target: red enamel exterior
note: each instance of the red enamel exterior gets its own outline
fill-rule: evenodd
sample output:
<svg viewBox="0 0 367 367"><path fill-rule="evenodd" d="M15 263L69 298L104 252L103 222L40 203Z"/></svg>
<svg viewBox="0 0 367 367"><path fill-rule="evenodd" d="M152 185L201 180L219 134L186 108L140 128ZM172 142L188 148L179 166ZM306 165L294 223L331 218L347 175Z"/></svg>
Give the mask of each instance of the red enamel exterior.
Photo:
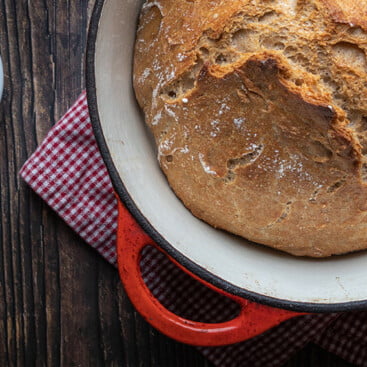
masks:
<svg viewBox="0 0 367 367"><path fill-rule="evenodd" d="M123 285L130 299L139 313L154 327L166 335L180 342L200 346L218 346L231 344L244 341L260 334L286 320L303 314L260 305L230 294L201 279L187 270L159 248L141 228L123 204L119 200L119 214L117 240L118 268ZM141 277L140 264L141 250L148 245L152 245L167 255L174 263L191 276L213 290L237 302L242 307L239 315L234 319L224 323L210 324L195 322L181 318L164 308L152 294Z"/></svg>

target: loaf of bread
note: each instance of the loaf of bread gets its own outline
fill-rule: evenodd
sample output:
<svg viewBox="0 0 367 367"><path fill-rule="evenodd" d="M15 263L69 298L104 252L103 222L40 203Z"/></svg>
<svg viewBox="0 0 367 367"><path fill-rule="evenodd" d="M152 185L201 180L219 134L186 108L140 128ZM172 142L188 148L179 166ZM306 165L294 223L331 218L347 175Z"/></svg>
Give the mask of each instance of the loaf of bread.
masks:
<svg viewBox="0 0 367 367"><path fill-rule="evenodd" d="M365 0L153 0L143 5L137 36L134 65L134 86L137 98L156 140L158 159L172 189L193 214L213 226L241 236L249 240L300 256L322 257L367 249L367 8Z"/></svg>

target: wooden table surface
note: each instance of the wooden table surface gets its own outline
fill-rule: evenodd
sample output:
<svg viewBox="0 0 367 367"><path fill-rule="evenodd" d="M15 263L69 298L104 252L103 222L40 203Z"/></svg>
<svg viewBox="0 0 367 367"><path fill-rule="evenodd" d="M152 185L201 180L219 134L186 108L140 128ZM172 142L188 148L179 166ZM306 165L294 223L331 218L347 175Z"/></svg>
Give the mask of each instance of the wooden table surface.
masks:
<svg viewBox="0 0 367 367"><path fill-rule="evenodd" d="M0 207L1 213L0 232L1 236L0 261L0 366L123 366L186 367L211 366L194 348L174 342L151 328L134 310L120 284L117 271L103 260L63 223L19 178L18 173L22 165L35 149L52 126L78 96L85 86L85 72L84 59L88 21L94 4L94 0L0 0L0 50L4 63L6 88L0 110L0 182L1 194ZM345 362L311 344L285 366L351 366Z"/></svg>

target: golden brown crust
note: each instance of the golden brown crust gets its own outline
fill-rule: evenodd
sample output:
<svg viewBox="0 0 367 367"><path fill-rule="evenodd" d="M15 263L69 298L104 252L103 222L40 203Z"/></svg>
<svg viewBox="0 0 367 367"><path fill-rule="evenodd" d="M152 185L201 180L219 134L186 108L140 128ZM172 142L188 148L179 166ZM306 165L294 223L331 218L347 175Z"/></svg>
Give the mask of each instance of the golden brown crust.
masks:
<svg viewBox="0 0 367 367"><path fill-rule="evenodd" d="M233 0L229 2L198 0L156 0L147 2L143 7L136 45L134 69L134 84L138 100L144 110L148 124L155 136L160 164L176 194L195 215L213 225L257 242L298 255L321 257L367 248L367 98L367 35L364 31L367 17L356 12L358 1L326 0Z"/></svg>
<svg viewBox="0 0 367 367"><path fill-rule="evenodd" d="M352 27L359 26L365 30L367 30L367 11L366 4L365 0L322 0L325 4L329 10L330 14L336 22L348 24Z"/></svg>

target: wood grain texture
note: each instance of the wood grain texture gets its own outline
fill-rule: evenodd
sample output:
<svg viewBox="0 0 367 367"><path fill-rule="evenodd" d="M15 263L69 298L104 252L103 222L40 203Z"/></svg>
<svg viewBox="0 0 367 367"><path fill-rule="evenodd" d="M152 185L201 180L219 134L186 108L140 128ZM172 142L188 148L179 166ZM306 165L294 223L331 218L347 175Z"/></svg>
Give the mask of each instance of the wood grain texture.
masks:
<svg viewBox="0 0 367 367"><path fill-rule="evenodd" d="M195 349L170 340L148 326L135 311L123 291L116 271L87 246L19 179L18 172L22 165L42 140L52 126L73 102L84 88L84 55L88 22L94 0L37 0L29 1L0 0L0 50L4 63L6 88L0 110L0 188L1 192L0 209L1 214L0 231L0 366L52 366L197 367L211 366ZM314 346L309 346L288 363L286 367L301 366L348 366L348 364Z"/></svg>

